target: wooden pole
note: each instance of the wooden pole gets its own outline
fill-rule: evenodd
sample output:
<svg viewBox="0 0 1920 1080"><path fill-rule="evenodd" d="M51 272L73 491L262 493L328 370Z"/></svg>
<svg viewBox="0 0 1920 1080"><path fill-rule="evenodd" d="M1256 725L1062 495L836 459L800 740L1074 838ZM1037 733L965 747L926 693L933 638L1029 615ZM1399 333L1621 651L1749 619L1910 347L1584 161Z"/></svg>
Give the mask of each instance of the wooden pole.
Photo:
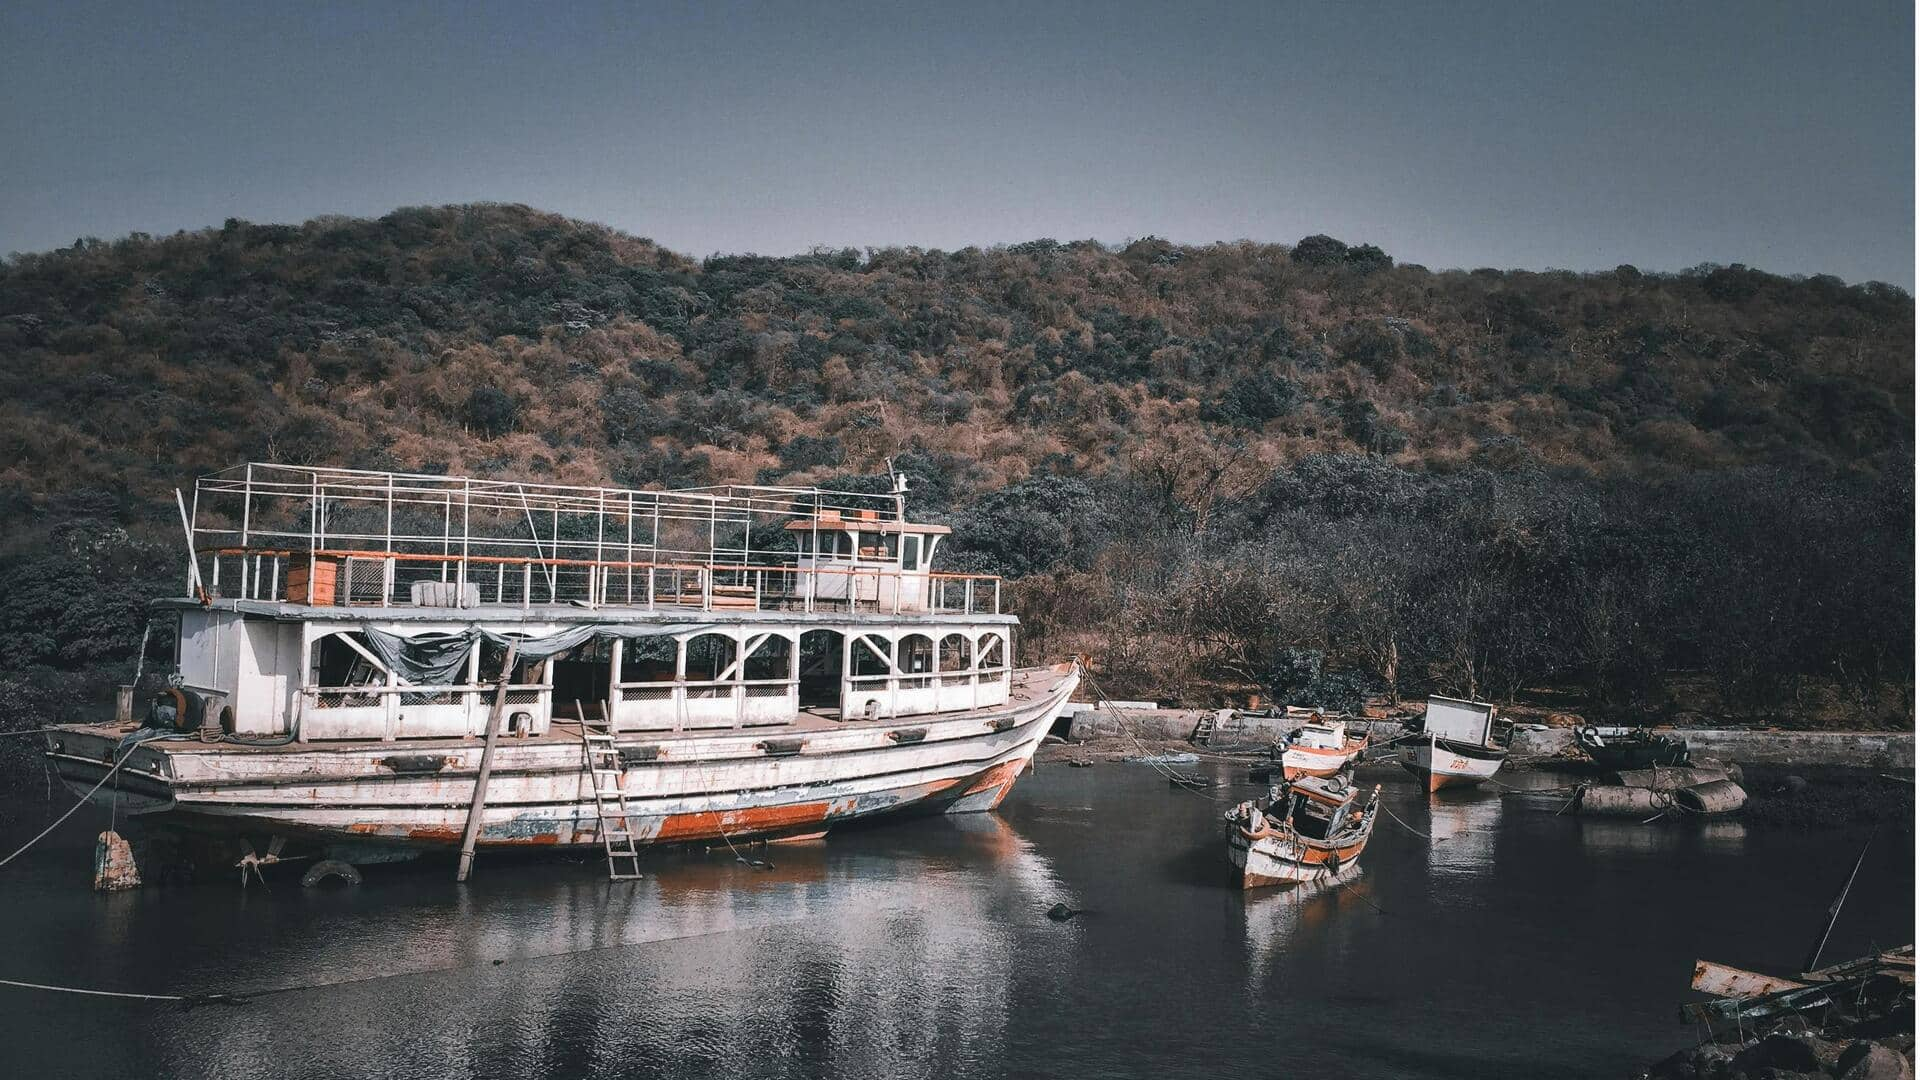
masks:
<svg viewBox="0 0 1920 1080"><path fill-rule="evenodd" d="M463 883L468 880L474 859L475 847L484 810L485 798L491 771L493 754L507 697L507 690L517 658L517 642L511 642L508 648L499 679L485 734L483 750L468 819L464 830L456 881Z"/></svg>

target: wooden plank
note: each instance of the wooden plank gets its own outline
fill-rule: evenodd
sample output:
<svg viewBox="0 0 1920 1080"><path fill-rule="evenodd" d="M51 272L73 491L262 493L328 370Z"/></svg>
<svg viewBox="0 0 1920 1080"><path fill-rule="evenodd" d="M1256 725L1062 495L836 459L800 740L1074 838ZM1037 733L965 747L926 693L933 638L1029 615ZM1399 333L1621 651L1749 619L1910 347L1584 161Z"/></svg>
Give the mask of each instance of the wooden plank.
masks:
<svg viewBox="0 0 1920 1080"><path fill-rule="evenodd" d="M1754 998L1785 990L1801 988L1810 984L1794 980L1770 976L1707 960L1698 960L1695 966L1691 983L1692 989L1724 998Z"/></svg>
<svg viewBox="0 0 1920 1080"><path fill-rule="evenodd" d="M456 881L462 883L468 880L474 860L474 853L484 811L486 794L492 768L492 761L509 686L517 657L518 642L509 642L488 722L468 817L463 833Z"/></svg>

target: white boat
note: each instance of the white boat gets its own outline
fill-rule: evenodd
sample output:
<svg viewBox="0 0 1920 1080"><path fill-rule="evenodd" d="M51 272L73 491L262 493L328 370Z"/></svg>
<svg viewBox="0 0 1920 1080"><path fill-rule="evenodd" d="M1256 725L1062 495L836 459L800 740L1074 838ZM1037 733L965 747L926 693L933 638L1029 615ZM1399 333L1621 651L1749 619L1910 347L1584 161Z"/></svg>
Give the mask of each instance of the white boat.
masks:
<svg viewBox="0 0 1920 1080"><path fill-rule="evenodd" d="M1226 836L1229 858L1243 889L1271 886L1289 887L1325 880L1333 880L1357 864L1371 834L1378 808L1379 786L1363 794L1346 775L1330 777L1307 777L1274 787L1265 803L1246 801L1226 813Z"/></svg>
<svg viewBox="0 0 1920 1080"><path fill-rule="evenodd" d="M1015 617L999 611L999 579L932 570L946 527L906 521L903 478L889 496L753 486L653 492L257 464L201 479L181 511L191 544L186 597L154 601L152 616L178 637L173 669L113 723L59 726L47 734L49 760L70 788L86 793L119 766L95 798L192 833L281 842L350 862L458 845L472 820L478 847L604 846L614 854L655 842L806 838L847 820L900 811L984 812L1004 799L1079 682L1078 666L1013 667ZM491 740L490 780L478 783Z"/></svg>
<svg viewBox="0 0 1920 1080"><path fill-rule="evenodd" d="M1494 705L1436 696L1430 698L1420 732L1402 743L1398 758L1403 767L1424 781L1429 793L1450 787L1476 786L1493 777L1508 756L1506 738L1510 737L1510 726L1494 720Z"/></svg>
<svg viewBox="0 0 1920 1080"><path fill-rule="evenodd" d="M1344 721L1322 719L1316 716L1315 721L1304 725L1289 742L1281 758L1284 778L1290 780L1305 776L1324 777L1332 776L1351 765L1366 749L1369 740L1365 733L1354 735L1350 734Z"/></svg>

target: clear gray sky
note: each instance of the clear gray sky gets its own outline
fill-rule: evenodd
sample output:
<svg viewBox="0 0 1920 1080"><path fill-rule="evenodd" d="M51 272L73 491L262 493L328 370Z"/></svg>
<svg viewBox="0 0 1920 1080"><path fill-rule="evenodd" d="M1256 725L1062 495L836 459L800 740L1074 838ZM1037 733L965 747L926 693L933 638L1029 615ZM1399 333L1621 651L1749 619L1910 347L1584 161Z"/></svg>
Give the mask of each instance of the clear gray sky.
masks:
<svg viewBox="0 0 1920 1080"><path fill-rule="evenodd" d="M0 251L41 251L78 238L215 226L227 217L290 222L329 212L375 216L400 205L509 200L609 224L691 254L904 244L946 248L1053 238L1291 241L1321 231L1435 267L1683 268L1706 260L1775 270L1914 284L1914 11L1910 2L1470 3L732 4L104 4L11 0L0 8Z"/></svg>

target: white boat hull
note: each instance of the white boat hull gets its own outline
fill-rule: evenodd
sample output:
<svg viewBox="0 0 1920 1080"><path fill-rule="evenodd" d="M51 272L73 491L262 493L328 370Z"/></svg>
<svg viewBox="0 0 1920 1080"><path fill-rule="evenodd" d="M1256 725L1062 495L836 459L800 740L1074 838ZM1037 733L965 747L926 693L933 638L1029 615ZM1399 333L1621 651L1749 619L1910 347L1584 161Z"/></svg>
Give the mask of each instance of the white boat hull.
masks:
<svg viewBox="0 0 1920 1080"><path fill-rule="evenodd" d="M1398 758L1402 766L1425 782L1429 792L1451 787L1475 787L1491 778L1503 764L1506 756L1504 751L1482 749L1478 752L1455 750L1442 741L1429 739L1402 745Z"/></svg>
<svg viewBox="0 0 1920 1080"><path fill-rule="evenodd" d="M851 818L916 809L961 813L991 810L1006 796L1078 684L1078 670L1028 670L1026 690L1005 706L969 712L902 717L819 728L624 736L617 743L632 755L621 778L638 844L814 835ZM479 739L242 749L186 742L142 743L116 778L121 809L200 830L303 836L316 839L442 847L458 845L472 803L481 747ZM578 740L505 738L497 744L478 843L484 846L533 848L599 844L599 818ZM69 787L84 793L103 775L115 736L69 728L49 737L52 761ZM111 783L94 798L113 798Z"/></svg>

